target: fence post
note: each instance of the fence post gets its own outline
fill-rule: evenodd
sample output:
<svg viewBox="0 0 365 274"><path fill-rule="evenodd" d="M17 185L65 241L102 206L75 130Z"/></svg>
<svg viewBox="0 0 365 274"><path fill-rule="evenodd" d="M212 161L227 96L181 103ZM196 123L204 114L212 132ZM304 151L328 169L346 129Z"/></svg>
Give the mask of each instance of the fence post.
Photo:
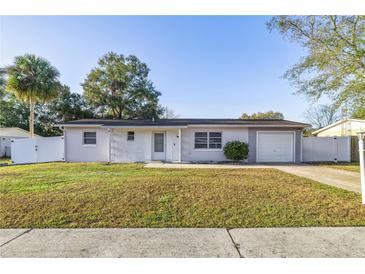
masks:
<svg viewBox="0 0 365 274"><path fill-rule="evenodd" d="M359 150L360 168L361 187L362 197L362 204L365 204L365 171L364 152L365 154L364 147L364 140L365 132L361 132L358 134L359 142Z"/></svg>
<svg viewBox="0 0 365 274"><path fill-rule="evenodd" d="M338 141L337 137L334 137L335 151L335 155L334 162L337 163L338 161L338 154L339 156L338 149Z"/></svg>

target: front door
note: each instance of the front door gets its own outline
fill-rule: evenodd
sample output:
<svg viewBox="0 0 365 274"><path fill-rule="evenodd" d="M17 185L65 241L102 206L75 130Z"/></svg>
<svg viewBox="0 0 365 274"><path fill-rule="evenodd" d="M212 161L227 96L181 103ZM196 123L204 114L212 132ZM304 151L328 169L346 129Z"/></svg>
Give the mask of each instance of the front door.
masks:
<svg viewBox="0 0 365 274"><path fill-rule="evenodd" d="M153 135L153 148L152 159L155 160L164 160L166 159L165 152L165 133L163 132L154 132Z"/></svg>

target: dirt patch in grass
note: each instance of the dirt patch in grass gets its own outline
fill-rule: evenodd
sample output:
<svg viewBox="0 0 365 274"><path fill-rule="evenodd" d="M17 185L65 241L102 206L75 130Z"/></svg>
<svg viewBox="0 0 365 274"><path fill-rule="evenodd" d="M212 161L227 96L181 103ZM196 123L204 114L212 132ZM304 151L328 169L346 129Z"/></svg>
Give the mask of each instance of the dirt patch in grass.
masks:
<svg viewBox="0 0 365 274"><path fill-rule="evenodd" d="M54 163L33 165L1 167L0 172L0 189L1 193L0 228L21 227L159 227L270 227L293 226L342 226L365 225L365 207L361 205L361 196L356 193L332 187L272 169L147 169L141 164L118 164L110 165L91 163Z"/></svg>

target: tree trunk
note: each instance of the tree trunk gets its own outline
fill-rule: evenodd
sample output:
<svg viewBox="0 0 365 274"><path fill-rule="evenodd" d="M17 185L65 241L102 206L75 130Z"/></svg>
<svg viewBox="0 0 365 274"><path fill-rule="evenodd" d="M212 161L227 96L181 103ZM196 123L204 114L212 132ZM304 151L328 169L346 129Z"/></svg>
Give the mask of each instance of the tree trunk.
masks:
<svg viewBox="0 0 365 274"><path fill-rule="evenodd" d="M31 97L29 100L30 109L29 124L29 126L30 138L34 138L34 107L35 109L34 102L33 104Z"/></svg>

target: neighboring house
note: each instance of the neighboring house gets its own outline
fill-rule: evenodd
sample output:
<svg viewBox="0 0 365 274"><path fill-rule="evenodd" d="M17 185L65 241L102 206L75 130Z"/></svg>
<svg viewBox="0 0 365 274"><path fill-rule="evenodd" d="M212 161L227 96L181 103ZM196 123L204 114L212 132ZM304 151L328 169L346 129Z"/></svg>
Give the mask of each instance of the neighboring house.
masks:
<svg viewBox="0 0 365 274"><path fill-rule="evenodd" d="M358 132L363 131L365 131L365 120L355 119L344 119L329 125L313 132L312 134L321 137L343 136L356 136Z"/></svg>
<svg viewBox="0 0 365 274"><path fill-rule="evenodd" d="M229 141L240 140L249 144L248 162L302 162L302 135L303 129L311 125L285 120L266 120L214 119L169 119L147 120L102 120L88 119L68 122L58 126L64 131L65 147L65 161L72 162L146 162L155 160L173 162L215 162L226 161L223 151L224 145Z"/></svg>
<svg viewBox="0 0 365 274"><path fill-rule="evenodd" d="M30 134L29 132L20 128L16 127L8 127L4 128L0 128L0 157L10 157L11 155L10 149L11 145L11 139L28 138L29 138ZM39 135L35 135L35 137L40 137Z"/></svg>

